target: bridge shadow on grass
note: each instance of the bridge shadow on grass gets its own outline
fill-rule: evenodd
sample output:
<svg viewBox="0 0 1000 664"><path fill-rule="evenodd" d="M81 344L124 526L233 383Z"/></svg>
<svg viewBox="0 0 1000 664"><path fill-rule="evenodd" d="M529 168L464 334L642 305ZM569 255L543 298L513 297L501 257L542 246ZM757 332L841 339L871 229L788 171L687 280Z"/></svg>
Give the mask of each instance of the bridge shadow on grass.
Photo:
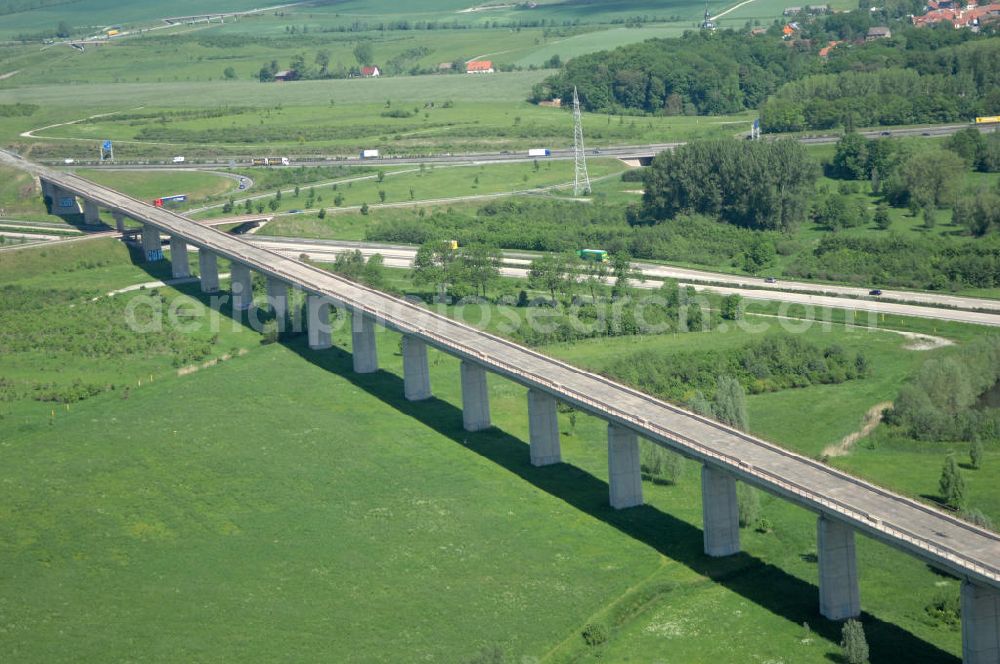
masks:
<svg viewBox="0 0 1000 664"><path fill-rule="evenodd" d="M281 344L315 366L339 375L398 411L492 462L554 497L607 524L773 613L797 624L808 623L813 632L837 644L841 637L841 623L827 620L818 614L818 588L756 557L743 552L724 558L710 558L704 554L702 530L650 505L621 510L612 509L608 503L608 483L579 468L566 463L539 468L530 465L528 444L496 427L472 434L463 430L461 409L436 397L419 403L405 400L402 377L384 370L371 374L355 374L351 352L337 346L321 351L310 350L305 334L293 334L282 339ZM869 644L871 664L887 664L903 661L910 663L959 663L960 659L891 623L866 613L861 617ZM172 287L210 307L212 295L201 293L197 282ZM222 314L231 315L231 308L227 304L219 309ZM240 319L247 326L246 315Z"/></svg>
<svg viewBox="0 0 1000 664"><path fill-rule="evenodd" d="M322 351L311 351L303 339L294 339L285 346L314 365L338 374L395 409L577 509L598 519L777 615L797 624L808 622L814 632L835 643L841 640L841 623L827 620L818 614L818 587L746 553L717 559L704 555L702 530L649 505L623 510L612 509L608 503L608 483L579 468L566 463L538 468L529 463L529 444L495 427L483 432L471 433L462 429L462 409L436 398L414 403L404 399L403 378L383 370L365 375L353 373L352 354L338 347ZM959 662L959 659L897 626L866 613L862 617L874 664L899 662L902 653L906 662Z"/></svg>

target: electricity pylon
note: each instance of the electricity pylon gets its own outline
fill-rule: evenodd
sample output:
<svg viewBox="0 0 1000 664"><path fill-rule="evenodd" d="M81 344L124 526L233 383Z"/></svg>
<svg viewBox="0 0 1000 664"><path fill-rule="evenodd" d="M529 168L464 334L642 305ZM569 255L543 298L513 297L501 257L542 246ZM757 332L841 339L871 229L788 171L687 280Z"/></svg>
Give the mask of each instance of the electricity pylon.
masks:
<svg viewBox="0 0 1000 664"><path fill-rule="evenodd" d="M582 117L578 95L576 87L574 87L573 99L574 129L575 170L574 191L574 196L588 195L592 192L586 162L582 123Z"/></svg>

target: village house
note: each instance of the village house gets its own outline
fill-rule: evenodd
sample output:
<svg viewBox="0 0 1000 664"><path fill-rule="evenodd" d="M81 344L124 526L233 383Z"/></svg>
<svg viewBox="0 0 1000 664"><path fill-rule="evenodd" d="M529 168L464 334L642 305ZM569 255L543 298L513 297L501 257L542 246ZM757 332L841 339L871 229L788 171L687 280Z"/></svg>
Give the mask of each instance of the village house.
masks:
<svg viewBox="0 0 1000 664"><path fill-rule="evenodd" d="M361 69L361 76L364 78L377 78L381 76L381 70L376 66L363 66Z"/></svg>
<svg viewBox="0 0 1000 664"><path fill-rule="evenodd" d="M466 72L470 74L483 74L481 73L491 74L495 72L492 61L486 60L474 60L467 63L466 68Z"/></svg>

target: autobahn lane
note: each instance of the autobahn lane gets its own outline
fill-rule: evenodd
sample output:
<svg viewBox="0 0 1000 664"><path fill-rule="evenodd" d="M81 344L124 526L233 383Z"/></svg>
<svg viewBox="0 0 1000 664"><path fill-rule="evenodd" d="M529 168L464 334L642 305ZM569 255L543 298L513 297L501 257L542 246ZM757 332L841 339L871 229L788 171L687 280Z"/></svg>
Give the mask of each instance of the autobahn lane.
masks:
<svg viewBox="0 0 1000 664"><path fill-rule="evenodd" d="M536 389L694 459L851 527L969 580L1000 589L1000 536L965 522L955 516L894 493L816 461L692 413L625 386L433 312L420 306L346 280L323 270L263 248L74 176L48 170L0 151L0 162L40 176L64 189L151 226L161 232L244 265L272 279L291 284L397 331L532 389Z"/></svg>
<svg viewBox="0 0 1000 664"><path fill-rule="evenodd" d="M727 295L738 294L749 299L782 302L809 306L908 316L994 326L1000 326L1000 301L907 291L886 291L878 298L869 297L866 289L797 282L765 284L763 280L639 262L634 264L644 275L658 281L636 282L636 287L654 289L660 286L660 279L671 278L701 290ZM416 253L416 247L405 245L306 239L256 235L249 241L256 245L291 256L307 255L312 260L331 262L343 251L358 250L367 256L379 253L399 267L411 266ZM504 275L521 278L527 276L527 267L536 254L504 252Z"/></svg>
<svg viewBox="0 0 1000 664"><path fill-rule="evenodd" d="M573 149L553 149L548 157L531 157L524 151L513 152L509 151L454 154L394 155L389 154L382 157L365 159L352 155L333 155L292 157L292 166L354 165L383 166L411 164L467 163L480 164L522 162L531 162L536 160L564 160L575 159ZM200 162L189 161L178 165L162 162L129 163L119 161L109 165L96 162L79 162L75 165L89 168L150 169L220 169L232 167L251 168L252 156L244 155L225 159L207 160ZM623 159L648 159L665 150L673 149L686 143L679 141L640 145L608 146L593 147L587 151L590 157L613 157ZM860 130L858 133L869 138L896 137L935 137L948 136L973 125L965 124ZM805 144L828 144L837 142L842 134L813 135L793 137ZM765 140L774 140L783 137L779 134L764 135ZM996 126L980 126L982 132L996 131Z"/></svg>

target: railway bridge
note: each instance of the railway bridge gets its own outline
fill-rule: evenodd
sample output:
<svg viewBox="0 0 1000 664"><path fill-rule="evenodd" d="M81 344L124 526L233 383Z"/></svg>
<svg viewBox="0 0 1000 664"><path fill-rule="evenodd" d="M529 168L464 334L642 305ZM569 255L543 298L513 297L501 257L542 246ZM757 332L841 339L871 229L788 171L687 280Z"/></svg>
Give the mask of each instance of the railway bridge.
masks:
<svg viewBox="0 0 1000 664"><path fill-rule="evenodd" d="M607 422L610 506L623 509L643 504L638 438L642 437L701 463L704 547L707 556L730 556L740 550L736 481L742 481L817 513L818 597L820 614L837 621L860 615L861 606L854 538L858 532L901 550L962 579L961 597L963 661L967 664L1000 664L1000 535L811 459L488 333L431 312L422 307L363 286L77 177L40 166L0 151L0 162L38 176L53 213L85 213L94 220L103 208L120 220L127 217L142 225L142 243L148 260L162 259L161 236L168 236L174 277L189 277L188 248L198 248L201 291L216 292L220 289L218 258L230 260L233 310L238 315L252 306L251 272L266 276L268 304L280 318L287 311L290 286L306 293L309 347L320 350L331 347L329 316L333 306L350 312L354 371L367 374L378 370L375 328L380 325L403 335L404 397L415 402L432 397L427 351L430 346L459 359L464 428L473 432L491 426L487 380L491 373L526 386L531 464L542 466L561 462L557 404L560 400Z"/></svg>

